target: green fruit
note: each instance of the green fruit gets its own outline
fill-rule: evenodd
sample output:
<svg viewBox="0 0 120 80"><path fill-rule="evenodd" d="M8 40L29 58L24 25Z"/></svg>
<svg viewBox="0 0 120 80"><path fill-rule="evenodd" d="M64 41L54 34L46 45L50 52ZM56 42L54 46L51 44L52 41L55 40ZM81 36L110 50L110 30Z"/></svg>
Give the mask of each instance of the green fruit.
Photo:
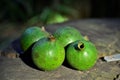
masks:
<svg viewBox="0 0 120 80"><path fill-rule="evenodd" d="M45 28L40 28L36 26L32 27L26 29L21 36L20 41L22 50L25 51L34 43L40 39L44 37L47 37L48 35L48 33L43 29Z"/></svg>
<svg viewBox="0 0 120 80"><path fill-rule="evenodd" d="M57 37L58 42L60 42L60 44L61 44L65 47L66 46L70 43L74 42L74 41L83 39L82 35L81 34L78 30L73 27L68 26L66 27L62 27L56 30L57 31L53 34L56 39Z"/></svg>
<svg viewBox="0 0 120 80"><path fill-rule="evenodd" d="M32 49L32 58L34 63L39 69L47 71L54 70L61 66L64 60L65 56L65 54L64 47L63 47L57 42L56 41L54 37L48 37L50 38L46 38L42 39L35 43L35 44Z"/></svg>
<svg viewBox="0 0 120 80"><path fill-rule="evenodd" d="M47 21L47 25L48 24L61 23L67 21L68 19L68 18L56 12L51 12L53 13L49 14Z"/></svg>
<svg viewBox="0 0 120 80"><path fill-rule="evenodd" d="M81 40L74 42L67 47L66 54L66 59L71 66L76 69L81 70L87 70L91 68L95 65L96 61L97 61L98 53L95 46L90 42L88 41L82 40L80 41Z"/></svg>

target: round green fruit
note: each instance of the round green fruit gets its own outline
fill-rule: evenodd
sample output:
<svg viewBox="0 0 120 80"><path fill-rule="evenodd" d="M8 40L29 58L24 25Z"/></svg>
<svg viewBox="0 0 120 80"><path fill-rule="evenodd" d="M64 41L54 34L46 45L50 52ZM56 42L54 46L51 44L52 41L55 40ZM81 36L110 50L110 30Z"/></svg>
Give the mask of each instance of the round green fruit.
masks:
<svg viewBox="0 0 120 80"><path fill-rule="evenodd" d="M82 35L81 34L78 30L73 27L68 26L66 27L62 27L56 30L57 31L53 34L56 39L57 37L58 42L62 44L64 47L73 42L77 40L79 40L83 39Z"/></svg>
<svg viewBox="0 0 120 80"><path fill-rule="evenodd" d="M21 36L20 41L22 50L25 51L31 46L33 46L31 45L40 39L44 37L47 37L49 34L45 31L44 27L40 28L36 26L32 27L30 27L25 30Z"/></svg>
<svg viewBox="0 0 120 80"><path fill-rule="evenodd" d="M61 46L56 40L53 36L52 36L48 38L44 38L35 43L35 44L32 49L32 58L33 62L39 69L47 71L54 70L61 66L65 58L65 52L64 47Z"/></svg>
<svg viewBox="0 0 120 80"><path fill-rule="evenodd" d="M66 59L70 65L71 66L76 69L79 70L87 70L91 68L95 65L96 62L98 57L98 53L96 47L93 45L94 44L89 41L81 40L82 41L78 40L80 41L76 41L72 43L67 47L66 54Z"/></svg>

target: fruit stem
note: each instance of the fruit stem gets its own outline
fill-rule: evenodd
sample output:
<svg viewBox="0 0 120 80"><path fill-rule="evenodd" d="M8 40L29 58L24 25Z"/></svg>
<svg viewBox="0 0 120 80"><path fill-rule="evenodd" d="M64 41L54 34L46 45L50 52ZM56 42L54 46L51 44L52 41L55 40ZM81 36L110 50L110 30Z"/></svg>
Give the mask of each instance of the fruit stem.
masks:
<svg viewBox="0 0 120 80"><path fill-rule="evenodd" d="M55 41L55 37L53 35L49 35L49 37L48 37L50 41Z"/></svg>
<svg viewBox="0 0 120 80"><path fill-rule="evenodd" d="M77 50L82 50L84 47L84 43L80 42L79 42L76 47Z"/></svg>
<svg viewBox="0 0 120 80"><path fill-rule="evenodd" d="M42 31L46 31L44 26L41 27Z"/></svg>

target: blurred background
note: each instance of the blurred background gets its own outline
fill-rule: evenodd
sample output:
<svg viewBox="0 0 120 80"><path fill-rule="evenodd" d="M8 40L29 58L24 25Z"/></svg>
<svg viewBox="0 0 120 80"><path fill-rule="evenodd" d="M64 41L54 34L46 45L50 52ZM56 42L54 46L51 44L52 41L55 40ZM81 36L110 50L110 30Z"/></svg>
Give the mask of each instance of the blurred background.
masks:
<svg viewBox="0 0 120 80"><path fill-rule="evenodd" d="M61 23L67 21L85 19L93 19L97 18L99 19L108 18L106 19L113 18L119 18L120 16L120 0L0 0L0 48L6 44L10 43L15 37L19 37L21 34L24 29L25 31L26 26L22 24L26 24L30 26L37 25L47 25L57 23Z"/></svg>
<svg viewBox="0 0 120 80"><path fill-rule="evenodd" d="M40 24L47 24L60 23L65 21L78 19L95 18L119 18L120 16L120 0L0 0L0 21L8 21L18 23L22 23L35 24L39 23Z"/></svg>

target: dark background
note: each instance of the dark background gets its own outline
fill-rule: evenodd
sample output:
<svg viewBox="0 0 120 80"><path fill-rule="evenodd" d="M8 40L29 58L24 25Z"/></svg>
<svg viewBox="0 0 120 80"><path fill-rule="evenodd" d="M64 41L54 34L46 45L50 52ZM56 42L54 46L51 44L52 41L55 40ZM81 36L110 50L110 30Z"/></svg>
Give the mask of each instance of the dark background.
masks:
<svg viewBox="0 0 120 80"><path fill-rule="evenodd" d="M35 16L37 17L41 16L41 13L44 12L45 9L48 8L65 16L68 16L66 17L70 19L69 20L79 19L94 18L119 18L120 16L120 0L0 0L0 21L4 21L17 22L23 23L29 20ZM39 19L38 17L39 21L37 22L40 22L40 17ZM36 22L36 18L34 21ZM43 22L44 24L44 21Z"/></svg>

